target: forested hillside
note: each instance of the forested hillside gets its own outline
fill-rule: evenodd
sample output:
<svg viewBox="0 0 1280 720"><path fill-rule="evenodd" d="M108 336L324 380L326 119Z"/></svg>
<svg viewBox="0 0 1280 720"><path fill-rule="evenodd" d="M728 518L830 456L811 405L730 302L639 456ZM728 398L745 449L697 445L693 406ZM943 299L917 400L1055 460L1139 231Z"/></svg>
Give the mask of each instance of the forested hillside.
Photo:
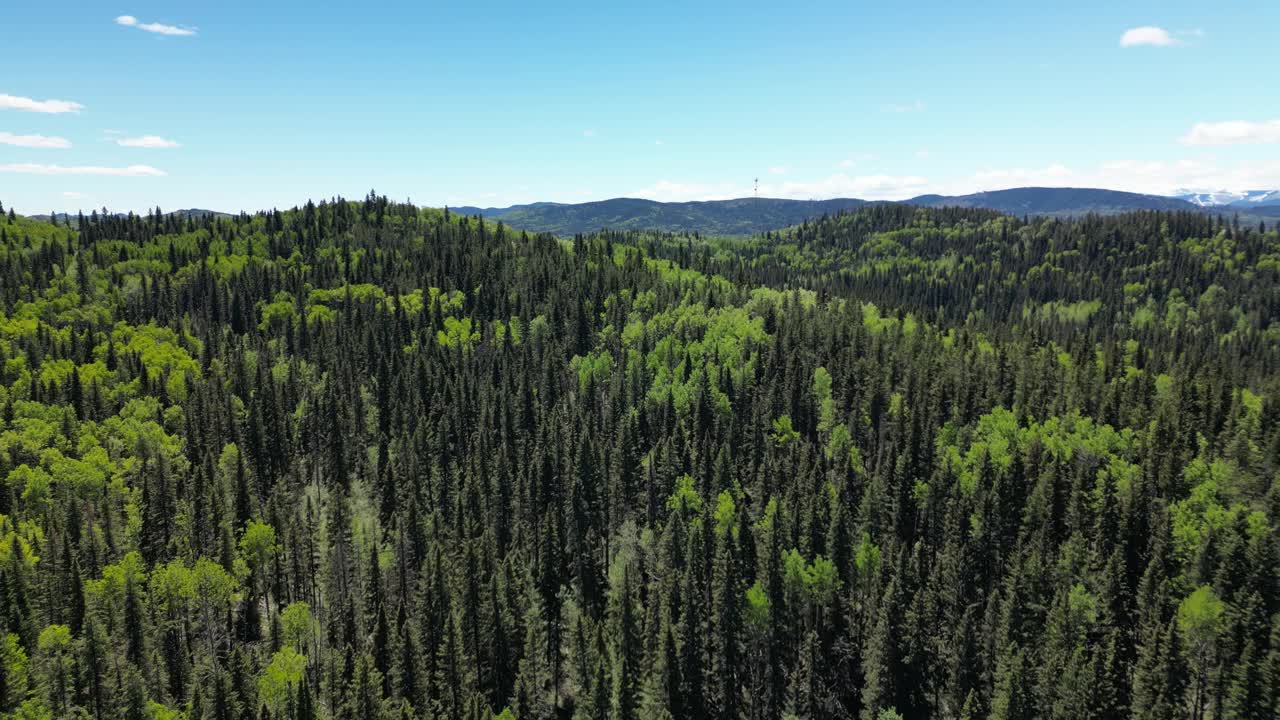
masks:
<svg viewBox="0 0 1280 720"><path fill-rule="evenodd" d="M867 201L856 199L802 200L771 198L742 198L726 200L684 202L662 202L637 198L614 198L606 200L573 204L555 203L538 203L501 208L460 207L454 210L471 215L479 215L527 230L560 234L591 233L602 229L621 230L652 230L727 235L747 235L797 224L805 220L867 205Z"/></svg>
<svg viewBox="0 0 1280 720"><path fill-rule="evenodd" d="M658 233L614 233L559 239L373 196L238 217L78 217L75 229L5 215L0 233L0 717L176 720L736 718L1265 720L1280 713L1280 402L1280 234L1264 226L1234 226L1199 214L1150 212L1073 220L1019 219L984 210L873 206L749 239L705 239Z"/></svg>
<svg viewBox="0 0 1280 720"><path fill-rule="evenodd" d="M690 202L663 202L634 198L620 198L572 204L544 202L500 208L458 207L455 211L501 221L520 229L560 234L593 233L601 230L686 232L704 235L753 235L884 202L855 199L802 200L759 197L747 197L734 199ZM1278 207L1252 206L1247 207L1201 206L1183 199L1103 189L1060 187L1024 187L962 195L921 195L901 202L924 207L965 207L995 210L1018 216L1079 217L1091 214L1109 215L1142 210L1185 211L1209 215L1245 213L1241 217L1255 221L1274 216Z"/></svg>
<svg viewBox="0 0 1280 720"><path fill-rule="evenodd" d="M1030 215L1070 217L1088 214L1115 214L1140 210L1195 211L1205 210L1212 213L1213 208L1201 208L1185 200L1163 196L1095 188L1055 187L1022 187L954 196L936 195L919 196L908 201L913 204L931 207L972 207L990 209L1016 215Z"/></svg>

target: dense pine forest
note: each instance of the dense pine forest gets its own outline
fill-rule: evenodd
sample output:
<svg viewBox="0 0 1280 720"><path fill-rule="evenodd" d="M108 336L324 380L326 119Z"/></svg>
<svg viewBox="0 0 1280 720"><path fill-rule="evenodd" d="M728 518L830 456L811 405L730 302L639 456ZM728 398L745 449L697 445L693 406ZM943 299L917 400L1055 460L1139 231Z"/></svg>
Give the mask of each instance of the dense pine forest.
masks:
<svg viewBox="0 0 1280 720"><path fill-rule="evenodd" d="M1280 239L1275 229L1192 213L1145 212L1074 219L1023 219L986 210L874 205L746 239L632 232L555 237L370 196L237 217L100 216L37 223L6 210L0 226L0 717L153 720L851 718L862 720L1266 720L1280 716Z"/></svg>

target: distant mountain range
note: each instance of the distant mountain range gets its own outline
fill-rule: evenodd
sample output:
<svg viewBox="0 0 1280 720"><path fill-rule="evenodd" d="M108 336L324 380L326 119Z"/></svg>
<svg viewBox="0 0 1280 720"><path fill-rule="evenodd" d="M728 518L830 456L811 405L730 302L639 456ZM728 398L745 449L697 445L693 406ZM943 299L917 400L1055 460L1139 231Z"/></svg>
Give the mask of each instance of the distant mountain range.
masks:
<svg viewBox="0 0 1280 720"><path fill-rule="evenodd" d="M926 195L903 201L908 204L936 207L950 206L985 208L1016 215L1055 216L1071 216L1087 214L1114 214L1137 210L1159 210L1163 211L1198 210L1197 206L1185 200L1162 196L1101 189L1026 187L956 196Z"/></svg>
<svg viewBox="0 0 1280 720"><path fill-rule="evenodd" d="M711 235L747 235L797 224L804 220L854 209L880 202L849 198L810 201L772 198L752 198L691 202L663 202L633 198L616 198L607 200L572 204L548 202L489 208L467 206L450 208L451 212L485 217L524 230L569 235L602 229L695 232ZM1090 213L1107 215L1138 210L1181 211L1228 215L1250 223L1280 221L1280 191L1179 191L1175 197L1088 188L1026 187L962 195L923 195L900 202L927 207L955 206L990 209L1018 216L1072 217ZM228 215L217 211L196 208L174 211L179 216ZM59 213L59 221L75 224L76 215ZM35 215L33 219L48 221L49 215Z"/></svg>
<svg viewBox="0 0 1280 720"><path fill-rule="evenodd" d="M501 208L456 207L450 211L501 221L516 228L562 234L589 232L603 228L622 230L696 231L708 234L750 234L792 225L809 218L857 208L876 202L852 198L812 201L767 198L745 198L717 201L666 203L634 198L620 198L575 204L545 202ZM1280 218L1280 192L1271 191L1275 205L1265 204L1266 192L1227 194L1204 193L1196 202L1186 197L1171 197L1100 189L1027 187L954 196L922 195L901 202L926 207L952 206L986 208L1014 215L1065 217L1089 214L1114 214L1138 210L1205 212L1239 215L1244 222ZM1230 204L1213 202L1213 198L1230 199Z"/></svg>

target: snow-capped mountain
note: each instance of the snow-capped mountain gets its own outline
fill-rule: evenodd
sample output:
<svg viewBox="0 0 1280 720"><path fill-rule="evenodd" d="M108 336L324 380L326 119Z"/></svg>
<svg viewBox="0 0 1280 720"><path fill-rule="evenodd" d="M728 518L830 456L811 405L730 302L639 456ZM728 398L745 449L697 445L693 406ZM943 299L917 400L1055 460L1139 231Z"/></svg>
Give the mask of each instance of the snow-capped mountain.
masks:
<svg viewBox="0 0 1280 720"><path fill-rule="evenodd" d="M1193 190L1177 190L1173 197L1193 203L1202 207L1222 207L1226 206L1243 207L1254 207L1266 205L1280 205L1280 190L1257 190L1235 191L1221 190L1215 191Z"/></svg>

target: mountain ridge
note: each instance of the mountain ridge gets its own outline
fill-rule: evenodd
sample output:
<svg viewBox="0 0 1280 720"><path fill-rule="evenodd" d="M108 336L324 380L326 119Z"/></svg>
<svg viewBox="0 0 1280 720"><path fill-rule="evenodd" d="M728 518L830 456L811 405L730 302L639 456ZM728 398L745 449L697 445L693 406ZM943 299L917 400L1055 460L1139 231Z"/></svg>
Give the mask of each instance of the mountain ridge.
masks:
<svg viewBox="0 0 1280 720"><path fill-rule="evenodd" d="M1179 196L1165 196L1095 188L1051 187L1031 186L958 195L926 194L898 201L839 198L820 200L745 197L719 200L668 202L632 197L622 197L578 203L543 201L500 207L458 206L448 208L452 213L481 217L523 230L567 235L592 232L602 229L694 232L710 235L749 235L796 225L811 219L873 205L897 203L927 207L960 207L989 209L1012 215L1067 218L1090 214L1109 215L1142 210L1167 211L1230 216L1249 223L1280 221L1280 191L1216 192L1183 190ZM210 214L225 217L232 214L195 208L165 213L184 217ZM57 213L58 222L76 223L76 214ZM32 215L33 220L48 222L50 215Z"/></svg>
<svg viewBox="0 0 1280 720"><path fill-rule="evenodd" d="M1200 213L1242 212L1250 220L1280 216L1280 206L1274 216L1268 207L1235 208L1224 206L1203 206L1182 198L1093 188L1024 187L959 195L925 194L897 202L846 198L823 200L800 200L777 198L745 198L667 203L639 198L618 198L580 203L559 203L545 202L486 208L471 206L450 207L451 212L487 217L521 229L566 234L590 232L603 228L622 230L696 231L708 234L750 234L777 229L836 212L892 202L929 207L965 207L984 208L1015 215L1070 217L1091 214L1110 215L1139 210L1182 211Z"/></svg>

